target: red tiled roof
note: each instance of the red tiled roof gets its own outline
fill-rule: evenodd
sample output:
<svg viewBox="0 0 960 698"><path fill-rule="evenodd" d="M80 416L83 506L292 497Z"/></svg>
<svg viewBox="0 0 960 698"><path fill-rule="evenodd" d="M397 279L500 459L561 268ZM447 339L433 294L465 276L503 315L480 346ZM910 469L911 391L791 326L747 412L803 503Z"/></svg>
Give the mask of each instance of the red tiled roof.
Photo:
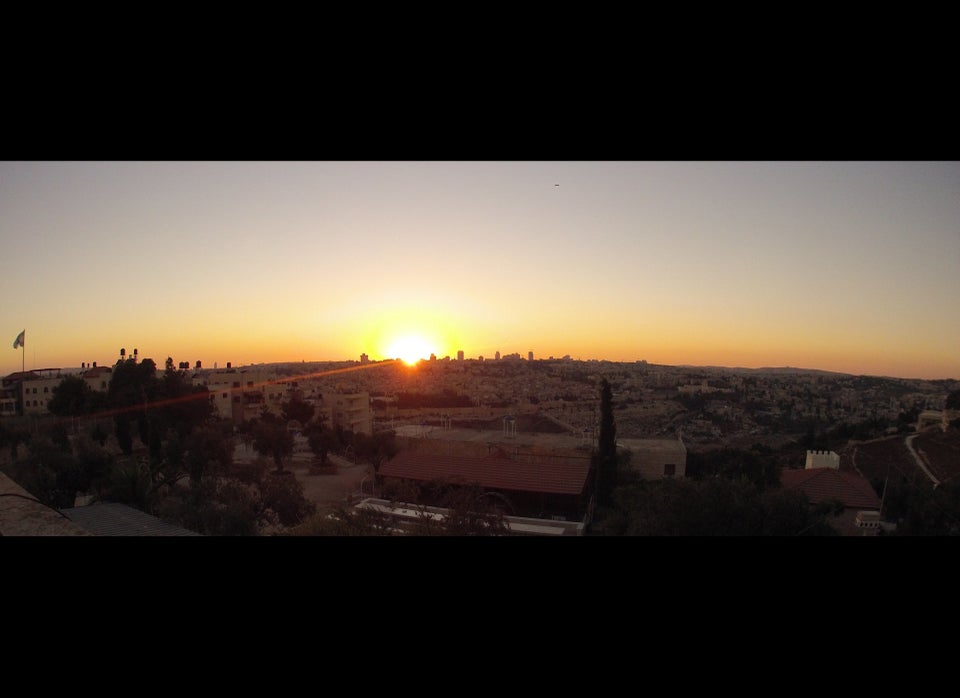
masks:
<svg viewBox="0 0 960 698"><path fill-rule="evenodd" d="M94 378L99 376L105 373L112 373L112 368L105 366L99 366L87 370L82 374L84 378Z"/></svg>
<svg viewBox="0 0 960 698"><path fill-rule="evenodd" d="M5 383L22 380L35 379L39 376L32 370L30 371L15 372L6 376L1 380Z"/></svg>
<svg viewBox="0 0 960 698"><path fill-rule="evenodd" d="M590 467L589 462L559 463L526 462L494 457L487 458L401 453L380 467L381 476L423 481L445 480L467 484L476 484L484 488L545 493L579 495L584 491Z"/></svg>
<svg viewBox="0 0 960 698"><path fill-rule="evenodd" d="M828 499L840 500L848 508L879 510L881 502L868 481L856 474L827 467L806 469L790 469L781 471L781 486L785 489L796 489L805 493L813 505Z"/></svg>

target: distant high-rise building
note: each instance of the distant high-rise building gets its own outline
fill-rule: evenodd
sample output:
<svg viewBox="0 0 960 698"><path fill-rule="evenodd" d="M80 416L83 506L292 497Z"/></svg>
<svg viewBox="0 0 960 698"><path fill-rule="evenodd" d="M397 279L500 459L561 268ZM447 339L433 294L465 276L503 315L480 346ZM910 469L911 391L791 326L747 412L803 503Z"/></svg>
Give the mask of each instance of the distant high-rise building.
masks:
<svg viewBox="0 0 960 698"><path fill-rule="evenodd" d="M463 361L464 359L464 351L460 349L457 353L457 360L459 361Z"/></svg>
<svg viewBox="0 0 960 698"><path fill-rule="evenodd" d="M369 361L368 355L366 353L362 353L360 356L360 363L363 364L367 364Z"/></svg>
<svg viewBox="0 0 960 698"><path fill-rule="evenodd" d="M478 360L478 361L483 362L484 360L484 359L483 355L479 355Z"/></svg>
<svg viewBox="0 0 960 698"><path fill-rule="evenodd" d="M532 362L534 359L534 353L531 351L529 351L528 354L528 361Z"/></svg>
<svg viewBox="0 0 960 698"><path fill-rule="evenodd" d="M495 354L495 360L500 360L501 356L499 351L498 350Z"/></svg>
<svg viewBox="0 0 960 698"><path fill-rule="evenodd" d="M431 353L429 359L431 361L436 361L437 359L435 354L433 353Z"/></svg>

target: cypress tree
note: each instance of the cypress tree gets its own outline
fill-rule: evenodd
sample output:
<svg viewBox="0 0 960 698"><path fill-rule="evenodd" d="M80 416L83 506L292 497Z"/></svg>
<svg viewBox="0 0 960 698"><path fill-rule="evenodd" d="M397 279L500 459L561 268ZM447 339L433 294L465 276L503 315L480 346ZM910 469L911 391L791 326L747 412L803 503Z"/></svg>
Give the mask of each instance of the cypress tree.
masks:
<svg viewBox="0 0 960 698"><path fill-rule="evenodd" d="M600 385L600 418L598 442L598 448L594 456L593 462L597 473L597 493L599 504L603 506L610 506L612 491L616 485L618 474L617 470L618 460L616 450L616 427L613 412L611 385L604 377Z"/></svg>

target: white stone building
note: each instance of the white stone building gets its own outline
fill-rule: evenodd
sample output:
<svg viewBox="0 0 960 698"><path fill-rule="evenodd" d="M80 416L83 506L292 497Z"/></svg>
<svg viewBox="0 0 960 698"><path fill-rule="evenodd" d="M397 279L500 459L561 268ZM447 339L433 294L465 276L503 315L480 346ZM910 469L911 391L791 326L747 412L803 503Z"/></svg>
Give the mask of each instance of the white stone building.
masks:
<svg viewBox="0 0 960 698"><path fill-rule="evenodd" d="M836 452L830 451L818 451L808 450L806 453L805 469L822 468L830 468L838 470L840 463L840 457Z"/></svg>

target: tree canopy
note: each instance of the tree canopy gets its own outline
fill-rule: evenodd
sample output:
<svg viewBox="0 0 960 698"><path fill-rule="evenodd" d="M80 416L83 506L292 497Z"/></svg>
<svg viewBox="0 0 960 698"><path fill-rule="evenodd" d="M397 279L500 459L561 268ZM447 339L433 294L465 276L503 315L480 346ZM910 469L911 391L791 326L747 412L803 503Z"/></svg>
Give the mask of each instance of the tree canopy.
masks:
<svg viewBox="0 0 960 698"><path fill-rule="evenodd" d="M48 410L55 415L62 417L77 417L89 414L103 407L105 399L101 393L94 391L81 376L66 376L58 385L53 388L52 396L47 405Z"/></svg>
<svg viewBox="0 0 960 698"><path fill-rule="evenodd" d="M776 488L780 482L781 466L772 454L728 448L723 448L702 452L691 452L687 454L686 476L693 479L701 479L719 477L732 480L745 479L762 491L769 488Z"/></svg>
<svg viewBox="0 0 960 698"><path fill-rule="evenodd" d="M610 535L667 536L806 536L835 535L836 531L828 524L826 514L812 510L805 495L794 491L761 492L754 484L744 479L711 478L702 480L672 479L649 481L638 480L621 486L614 492L614 505L605 520L604 532Z"/></svg>
<svg viewBox="0 0 960 698"><path fill-rule="evenodd" d="M945 409L960 409L960 390L955 390L948 394L945 404Z"/></svg>
<svg viewBox="0 0 960 698"><path fill-rule="evenodd" d="M304 427L313 419L316 409L313 405L302 399L299 395L294 395L289 401L281 403L281 413L285 421L295 420L300 423Z"/></svg>
<svg viewBox="0 0 960 698"><path fill-rule="evenodd" d="M119 360L106 393L91 390L82 377L70 377L55 388L50 409L60 416L96 416L105 405L114 424L119 455L100 422L93 418L69 432L63 420L38 421L29 432L0 422L0 447L11 447L11 459L3 470L44 504L58 508L73 506L79 493L92 495L95 501L120 502L206 535L255 535L294 526L315 510L297 478L268 474L265 460L245 469L234 465L234 426L227 420L217 420L206 388L192 385L188 369L169 358L161 375L152 361ZM282 472L283 458L291 454L293 441L284 419L268 414L253 423L256 444L272 458ZM288 405L287 415L314 423L305 412L292 413ZM23 453L16 450L21 443L27 446ZM98 404L100 394L106 402Z"/></svg>
<svg viewBox="0 0 960 698"><path fill-rule="evenodd" d="M278 472L283 471L283 459L293 454L294 438L287 428L286 422L272 413L264 412L255 422L252 426L253 442L254 449L263 456L272 458Z"/></svg>

